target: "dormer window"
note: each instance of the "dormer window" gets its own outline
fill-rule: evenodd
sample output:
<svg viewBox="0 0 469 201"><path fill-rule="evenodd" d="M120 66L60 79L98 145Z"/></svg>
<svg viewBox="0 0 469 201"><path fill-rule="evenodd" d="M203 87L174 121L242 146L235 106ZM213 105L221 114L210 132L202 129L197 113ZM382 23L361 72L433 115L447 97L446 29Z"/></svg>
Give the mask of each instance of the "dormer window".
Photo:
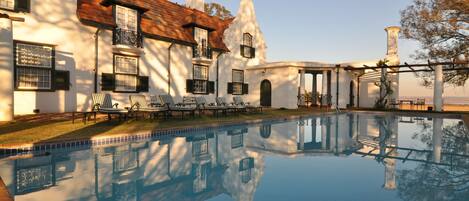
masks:
<svg viewBox="0 0 469 201"><path fill-rule="evenodd" d="M208 30L197 27L194 27L194 38L197 43L197 44L194 48L194 57L197 58L206 58L211 59L211 52L210 48L208 44Z"/></svg>
<svg viewBox="0 0 469 201"><path fill-rule="evenodd" d="M246 58L255 58L255 49L253 46L253 36L249 33L244 33L243 36L243 43L241 46L241 56L245 57Z"/></svg>
<svg viewBox="0 0 469 201"><path fill-rule="evenodd" d="M115 21L117 26L114 30L113 41L115 45L127 45L135 47L142 47L143 39L139 26L139 13L137 10L117 5L115 7Z"/></svg>

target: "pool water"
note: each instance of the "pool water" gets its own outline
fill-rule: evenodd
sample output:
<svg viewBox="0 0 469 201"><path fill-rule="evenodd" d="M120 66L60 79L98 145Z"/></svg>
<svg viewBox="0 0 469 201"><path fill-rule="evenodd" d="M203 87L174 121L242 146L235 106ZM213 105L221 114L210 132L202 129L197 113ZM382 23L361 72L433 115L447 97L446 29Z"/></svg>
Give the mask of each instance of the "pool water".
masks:
<svg viewBox="0 0 469 201"><path fill-rule="evenodd" d="M146 141L138 141L73 150L63 150L57 149L47 153L39 153L32 157L20 157L0 160L0 175L15 200L104 200L108 201L155 200L161 201L198 200L274 201L307 200L334 201L346 200L361 201L394 201L469 200L469 132L460 119L382 115L359 113L348 113L340 115L318 116L290 121L265 122L260 124L229 126L196 133L183 133L170 137L160 137Z"/></svg>

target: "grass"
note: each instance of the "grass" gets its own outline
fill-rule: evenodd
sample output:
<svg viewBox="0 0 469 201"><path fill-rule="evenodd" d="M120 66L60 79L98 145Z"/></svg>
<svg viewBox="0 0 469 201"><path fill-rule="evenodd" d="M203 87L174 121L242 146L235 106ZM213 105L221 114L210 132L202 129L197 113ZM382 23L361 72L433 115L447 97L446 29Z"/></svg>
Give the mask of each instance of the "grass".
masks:
<svg viewBox="0 0 469 201"><path fill-rule="evenodd" d="M82 139L89 139L94 137L109 136L121 134L125 134L172 128L184 127L196 125L200 126L218 123L224 123L239 122L248 120L280 118L291 116L306 115L321 112L317 110L299 109L301 110L269 110L265 111L261 114L250 114L230 115L226 117L215 118L210 115L205 115L201 117L189 118L183 120L175 118L170 120L145 120L141 119L137 121L133 119L125 122L118 122L117 120L109 121L99 121L95 123L92 121L85 125L79 120L72 124L71 120L63 120L29 121L19 121L8 123L0 124L0 146L15 146L15 145L62 141Z"/></svg>

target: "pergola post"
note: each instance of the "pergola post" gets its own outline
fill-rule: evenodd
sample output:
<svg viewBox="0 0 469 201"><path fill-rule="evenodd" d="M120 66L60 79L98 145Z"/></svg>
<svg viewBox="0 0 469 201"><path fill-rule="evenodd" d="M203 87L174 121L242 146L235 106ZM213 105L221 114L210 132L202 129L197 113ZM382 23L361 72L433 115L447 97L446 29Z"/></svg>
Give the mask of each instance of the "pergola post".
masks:
<svg viewBox="0 0 469 201"><path fill-rule="evenodd" d="M305 101L304 97L305 93L305 70L300 70L300 87L299 91L300 89L299 96L300 96L299 103L300 106L304 106L305 105Z"/></svg>
<svg viewBox="0 0 469 201"><path fill-rule="evenodd" d="M13 65L14 67L13 54L13 47L12 20L6 17L0 16L0 38L2 38L0 45L0 76L2 80L2 84L0 84L0 121L12 121L14 113L14 82L13 78L14 72Z"/></svg>
<svg viewBox="0 0 469 201"><path fill-rule="evenodd" d="M433 69L435 69L434 76L435 74L434 83L434 95L433 99L434 105L434 109L439 112L443 111L443 67L442 65L438 65Z"/></svg>
<svg viewBox="0 0 469 201"><path fill-rule="evenodd" d="M300 121L299 124L299 145L298 149L300 150L304 150L305 140L305 123L304 121Z"/></svg>
<svg viewBox="0 0 469 201"><path fill-rule="evenodd" d="M321 92L323 96L322 102L321 105L323 105L327 104L327 100L324 98L327 96L325 96L328 92L328 74L327 72L329 71L323 71L322 78L322 92Z"/></svg>

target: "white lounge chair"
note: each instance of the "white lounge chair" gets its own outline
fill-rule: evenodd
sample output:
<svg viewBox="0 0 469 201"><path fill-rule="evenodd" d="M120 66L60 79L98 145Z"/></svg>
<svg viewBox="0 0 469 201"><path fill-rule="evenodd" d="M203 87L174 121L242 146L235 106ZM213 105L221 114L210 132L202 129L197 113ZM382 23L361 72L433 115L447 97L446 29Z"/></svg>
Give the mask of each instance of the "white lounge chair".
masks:
<svg viewBox="0 0 469 201"><path fill-rule="evenodd" d="M199 115L201 111L210 111L216 116L218 116L218 112L222 111L225 115L228 108L224 106L219 106L214 103L207 103L205 97L196 97L195 99L197 106L198 111L199 109Z"/></svg>
<svg viewBox="0 0 469 201"><path fill-rule="evenodd" d="M139 113L145 113L150 114L151 117L158 117L159 114L163 114L166 119L167 115L167 108L161 105L162 106L157 106L151 103L148 103L144 95L131 95L129 97L131 104L132 105L130 110Z"/></svg>
<svg viewBox="0 0 469 201"><path fill-rule="evenodd" d="M189 113L193 116L195 116L195 112L197 108L193 106L185 105L181 103L176 104L171 96L164 94L166 95L161 95L159 96L162 102L166 107L169 112L180 112L182 116L183 119L185 114L185 113Z"/></svg>
<svg viewBox="0 0 469 201"><path fill-rule="evenodd" d="M118 103L112 103L112 98L110 94L98 93L93 93L92 96L92 111L108 115L108 119L111 120L111 115L119 115L119 119L120 121L123 115L126 119L127 118L129 111L125 109L118 108Z"/></svg>
<svg viewBox="0 0 469 201"><path fill-rule="evenodd" d="M239 96L235 96L234 98L233 96L234 105L243 107L247 108L245 109L252 112L252 111L257 112L262 112L263 108L262 106L256 106L252 105L248 102L244 102L243 98Z"/></svg>

